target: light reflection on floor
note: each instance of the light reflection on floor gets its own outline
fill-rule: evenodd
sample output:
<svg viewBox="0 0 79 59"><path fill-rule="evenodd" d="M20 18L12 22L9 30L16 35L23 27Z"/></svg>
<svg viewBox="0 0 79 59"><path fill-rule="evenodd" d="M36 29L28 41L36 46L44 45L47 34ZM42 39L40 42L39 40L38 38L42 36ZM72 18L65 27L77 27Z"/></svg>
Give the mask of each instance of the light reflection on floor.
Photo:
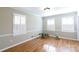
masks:
<svg viewBox="0 0 79 59"><path fill-rule="evenodd" d="M61 47L57 48L54 46L50 44L45 44L44 43L43 48L46 52L74 52L74 49L66 47Z"/></svg>
<svg viewBox="0 0 79 59"><path fill-rule="evenodd" d="M49 44L44 44L43 47L44 48L46 52L56 52L56 48L53 46Z"/></svg>

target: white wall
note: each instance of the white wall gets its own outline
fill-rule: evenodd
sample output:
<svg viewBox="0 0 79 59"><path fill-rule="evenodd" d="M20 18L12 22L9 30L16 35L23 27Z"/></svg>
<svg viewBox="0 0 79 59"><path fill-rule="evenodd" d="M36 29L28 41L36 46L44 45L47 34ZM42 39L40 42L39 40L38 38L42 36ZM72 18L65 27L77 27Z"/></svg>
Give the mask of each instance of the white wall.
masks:
<svg viewBox="0 0 79 59"><path fill-rule="evenodd" d="M43 17L43 32L46 32L51 35L55 35L56 33L60 33L58 35L61 37L72 38L73 39L77 39L77 32L76 34L77 30L77 23L76 25L77 21L77 18L76 20L77 16L77 13L75 12L70 12L72 13L67 13L55 15L50 16L46 17ZM74 26L75 24L74 28L74 32L62 32L62 27L61 18L65 16L74 16L74 21L75 19ZM46 25L47 27L47 22L46 24L48 18L49 19L53 19L51 18L55 19L55 31L48 31Z"/></svg>

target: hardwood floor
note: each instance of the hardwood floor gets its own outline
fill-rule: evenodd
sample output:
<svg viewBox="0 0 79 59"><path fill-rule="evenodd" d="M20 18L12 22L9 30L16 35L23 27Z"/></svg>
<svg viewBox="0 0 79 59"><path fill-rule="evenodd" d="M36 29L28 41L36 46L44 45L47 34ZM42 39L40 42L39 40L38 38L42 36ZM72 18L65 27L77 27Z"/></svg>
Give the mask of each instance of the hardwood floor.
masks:
<svg viewBox="0 0 79 59"><path fill-rule="evenodd" d="M29 41L14 47L6 50L3 52L79 52L79 41L69 40L65 39L61 39L57 40L56 38L50 38L52 37L45 39L39 38Z"/></svg>

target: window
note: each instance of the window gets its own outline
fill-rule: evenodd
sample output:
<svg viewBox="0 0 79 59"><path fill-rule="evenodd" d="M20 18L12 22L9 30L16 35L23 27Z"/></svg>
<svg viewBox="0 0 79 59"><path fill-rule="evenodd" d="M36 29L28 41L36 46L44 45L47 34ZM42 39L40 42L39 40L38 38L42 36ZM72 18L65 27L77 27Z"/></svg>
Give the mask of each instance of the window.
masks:
<svg viewBox="0 0 79 59"><path fill-rule="evenodd" d="M74 32L74 17L73 16L69 16L67 17L63 17L62 20L62 31L65 32Z"/></svg>
<svg viewBox="0 0 79 59"><path fill-rule="evenodd" d="M55 31L55 20L53 19L48 19L47 22L47 30L50 31Z"/></svg>
<svg viewBox="0 0 79 59"><path fill-rule="evenodd" d="M26 16L25 15L15 14L13 16L13 34L15 35L19 35L27 33L26 32Z"/></svg>
<svg viewBox="0 0 79 59"><path fill-rule="evenodd" d="M48 20L47 23L49 25L54 25L54 20Z"/></svg>

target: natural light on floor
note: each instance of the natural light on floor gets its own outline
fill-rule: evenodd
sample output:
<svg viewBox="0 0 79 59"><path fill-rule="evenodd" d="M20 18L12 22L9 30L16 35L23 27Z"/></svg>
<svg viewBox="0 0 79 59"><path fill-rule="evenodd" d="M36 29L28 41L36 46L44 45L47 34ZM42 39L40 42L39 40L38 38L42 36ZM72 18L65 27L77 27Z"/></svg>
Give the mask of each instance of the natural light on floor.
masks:
<svg viewBox="0 0 79 59"><path fill-rule="evenodd" d="M56 52L56 48L53 46L49 44L44 44L43 47L45 50L45 51L50 52Z"/></svg>
<svg viewBox="0 0 79 59"><path fill-rule="evenodd" d="M50 44L45 44L44 43L43 48L46 52L73 52L75 50L73 48L63 47L56 48L56 47Z"/></svg>

